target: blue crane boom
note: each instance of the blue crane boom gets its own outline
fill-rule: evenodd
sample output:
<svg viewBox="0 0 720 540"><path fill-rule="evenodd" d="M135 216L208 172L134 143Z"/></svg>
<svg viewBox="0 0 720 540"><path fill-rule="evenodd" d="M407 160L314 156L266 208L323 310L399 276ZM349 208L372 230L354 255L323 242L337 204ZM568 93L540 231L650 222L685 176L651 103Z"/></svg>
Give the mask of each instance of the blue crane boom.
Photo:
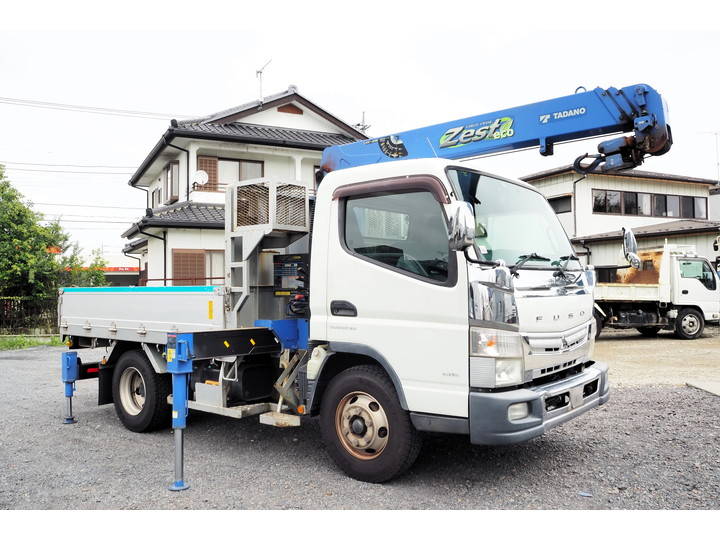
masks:
<svg viewBox="0 0 720 540"><path fill-rule="evenodd" d="M579 172L589 172L599 167L606 171L632 168L641 164L647 155L660 155L668 151L672 143L670 127L667 123L666 105L660 94L648 85L638 84L619 89L613 88L585 91L566 96L385 136L327 148L323 153L320 176L339 169L388 161L432 157L459 159L475 157L508 151L539 147L541 155L553 155L553 144L616 133L633 133L598 144L598 154L579 156L574 165ZM588 156L594 160L587 165L582 162Z"/></svg>

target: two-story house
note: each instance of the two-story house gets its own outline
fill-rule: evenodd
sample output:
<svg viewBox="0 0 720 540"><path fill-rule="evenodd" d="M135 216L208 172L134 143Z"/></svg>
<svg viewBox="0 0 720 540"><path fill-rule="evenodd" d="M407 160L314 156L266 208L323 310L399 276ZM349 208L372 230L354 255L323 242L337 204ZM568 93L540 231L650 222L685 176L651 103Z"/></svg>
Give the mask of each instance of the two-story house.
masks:
<svg viewBox="0 0 720 540"><path fill-rule="evenodd" d="M621 229L628 226L635 232L640 250L665 243L695 245L699 254L714 260L720 253L713 250L713 242L720 233L720 221L715 221L711 215L711 191L718 185L716 180L636 170L609 172L595 172L585 175L576 173L570 165L529 175L521 178L535 187L548 199L581 258L586 262L598 266L619 264L618 258L622 258Z"/></svg>
<svg viewBox="0 0 720 540"><path fill-rule="evenodd" d="M315 174L325 147L367 138L364 134L329 113L298 93L297 88L291 85L287 91L200 118L182 121L174 120L129 181L131 186L147 192L147 213L121 235L130 241L123 250L126 255L138 258L141 270L140 285L188 285L221 284L223 280L224 230L224 187L232 181L259 178L268 178L301 181L313 190Z"/></svg>

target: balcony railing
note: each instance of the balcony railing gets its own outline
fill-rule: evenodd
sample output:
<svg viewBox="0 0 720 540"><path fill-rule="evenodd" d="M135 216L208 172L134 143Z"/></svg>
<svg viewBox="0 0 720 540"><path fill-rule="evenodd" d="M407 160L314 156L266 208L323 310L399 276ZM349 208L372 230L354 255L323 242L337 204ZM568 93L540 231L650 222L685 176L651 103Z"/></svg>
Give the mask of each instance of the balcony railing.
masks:
<svg viewBox="0 0 720 540"><path fill-rule="evenodd" d="M192 191L211 192L215 192L220 193L224 192L228 184L226 183L212 183L214 184L208 183L204 184L192 183Z"/></svg>
<svg viewBox="0 0 720 540"><path fill-rule="evenodd" d="M224 277L203 277L181 278L153 278L144 280L140 280L139 286L192 286L215 285L224 285Z"/></svg>

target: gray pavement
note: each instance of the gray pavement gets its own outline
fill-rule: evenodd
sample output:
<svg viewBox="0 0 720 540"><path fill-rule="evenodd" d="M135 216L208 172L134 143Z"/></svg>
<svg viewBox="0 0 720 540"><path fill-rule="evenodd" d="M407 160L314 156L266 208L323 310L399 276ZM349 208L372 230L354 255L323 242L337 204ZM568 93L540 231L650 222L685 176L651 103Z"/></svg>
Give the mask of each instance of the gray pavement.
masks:
<svg viewBox="0 0 720 540"><path fill-rule="evenodd" d="M419 459L407 475L385 485L364 484L343 476L324 452L316 422L308 421L301 428L279 429L261 425L254 419L234 420L193 412L186 434L186 477L192 489L177 494L166 490L172 479L172 437L169 430L150 434L135 434L122 428L111 405L98 407L96 381L79 381L75 409L79 424L62 425L63 401L59 372L60 347L0 352L0 508L26 509L39 508L79 509L90 508L305 508L380 509L480 508L509 509L542 508L575 509L720 509L720 398L683 384L627 385L615 379L610 403L525 444L507 447L474 447L462 436L427 436ZM634 348L641 338L628 334L620 351Z"/></svg>

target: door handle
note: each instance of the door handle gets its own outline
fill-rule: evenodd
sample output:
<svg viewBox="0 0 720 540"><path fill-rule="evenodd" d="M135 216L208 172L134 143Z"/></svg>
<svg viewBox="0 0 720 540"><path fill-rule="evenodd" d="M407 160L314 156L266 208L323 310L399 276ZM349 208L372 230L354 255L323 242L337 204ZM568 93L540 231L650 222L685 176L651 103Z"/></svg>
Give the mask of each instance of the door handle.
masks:
<svg viewBox="0 0 720 540"><path fill-rule="evenodd" d="M332 300L330 306L331 314L335 316L348 317L357 317L357 310L355 306L351 303L346 301L340 300Z"/></svg>
<svg viewBox="0 0 720 540"><path fill-rule="evenodd" d="M688 294L688 290L682 290L681 293L684 294Z"/></svg>

